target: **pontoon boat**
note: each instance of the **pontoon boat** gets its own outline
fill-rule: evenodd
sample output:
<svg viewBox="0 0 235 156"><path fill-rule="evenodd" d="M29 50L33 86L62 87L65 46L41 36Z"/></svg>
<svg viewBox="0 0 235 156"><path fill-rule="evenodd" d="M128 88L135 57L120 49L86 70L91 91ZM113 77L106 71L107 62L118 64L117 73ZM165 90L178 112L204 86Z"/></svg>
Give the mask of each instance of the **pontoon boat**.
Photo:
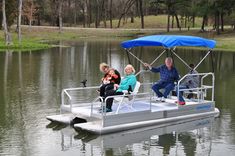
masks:
<svg viewBox="0 0 235 156"><path fill-rule="evenodd" d="M178 97L172 95L167 98L165 102L156 101L155 96L151 90L152 83L137 83L133 92L127 94L115 96L110 96L103 101L103 98L98 97L96 91L100 86L89 87L71 88L63 89L61 95L61 114L57 115L47 116L47 119L53 122L58 122L66 124L74 124L74 128L88 131L97 134L103 134L116 132L138 128L140 128L162 124L171 124L188 121L191 121L203 118L212 117L217 117L219 114L219 110L215 108L214 93L214 84L215 80L214 73L210 72L208 73L200 73L196 74L200 77L200 86L196 88L184 89L180 89L179 86L184 79L192 74L186 74L180 79L176 85L178 88L178 96L180 91L189 92L195 94L194 99L186 99L186 105L181 106L175 103ZM125 49L127 53L131 55L141 63L144 64L142 60L133 54L131 51L134 47L143 46L161 46L164 48L160 55L149 64L153 65L164 53L169 52L174 55L188 67L190 66L175 52L176 46L189 46L204 47L208 49L208 51L205 55L194 68L195 70L212 51L216 44L215 40L210 40L199 37L189 36L167 35L153 35L122 42L121 46ZM107 113L99 110L105 106L106 100L109 98L114 98L114 102L112 107L113 111ZM80 97L88 97L85 101ZM142 74L142 70L136 74Z"/></svg>

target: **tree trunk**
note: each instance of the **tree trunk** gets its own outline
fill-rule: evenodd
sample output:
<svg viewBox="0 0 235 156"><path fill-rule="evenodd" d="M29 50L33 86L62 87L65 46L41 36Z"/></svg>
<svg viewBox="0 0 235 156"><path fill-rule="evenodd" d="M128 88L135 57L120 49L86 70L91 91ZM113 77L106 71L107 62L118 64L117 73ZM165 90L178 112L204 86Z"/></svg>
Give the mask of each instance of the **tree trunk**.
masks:
<svg viewBox="0 0 235 156"><path fill-rule="evenodd" d="M84 24L85 22L85 26L86 28L88 21L87 23L88 19L88 5L86 0L84 3L84 22L85 20ZM75 1L76 1L77 0L75 0Z"/></svg>
<svg viewBox="0 0 235 156"><path fill-rule="evenodd" d="M29 22L30 32L31 30L32 25L33 13L33 8L34 8L33 4L33 0L31 2L30 11L30 15Z"/></svg>
<svg viewBox="0 0 235 156"><path fill-rule="evenodd" d="M92 13L91 4L91 0L89 0L89 20L88 27L90 27L90 25L92 22Z"/></svg>
<svg viewBox="0 0 235 156"><path fill-rule="evenodd" d="M134 23L134 11L132 9L131 14L131 23Z"/></svg>
<svg viewBox="0 0 235 156"><path fill-rule="evenodd" d="M5 0L2 0L2 10L3 18L2 23L4 30L5 40L5 44L8 45L12 44L10 33L8 32L8 28L7 24L6 20L7 22L6 15L5 4Z"/></svg>
<svg viewBox="0 0 235 156"><path fill-rule="evenodd" d="M40 26L41 25L40 14L38 14L38 26Z"/></svg>
<svg viewBox="0 0 235 156"><path fill-rule="evenodd" d="M221 13L221 30L223 33L224 29L224 13Z"/></svg>
<svg viewBox="0 0 235 156"><path fill-rule="evenodd" d="M190 17L188 16L187 20L188 32L190 29Z"/></svg>
<svg viewBox="0 0 235 156"><path fill-rule="evenodd" d="M74 11L73 15L74 13L73 21L74 25L77 25L77 7L78 9L77 4L77 2L78 1L74 0L74 6L75 6L73 11ZM85 2L85 4L86 4L86 3Z"/></svg>
<svg viewBox="0 0 235 156"><path fill-rule="evenodd" d="M215 28L218 36L220 33L220 28L219 30L220 24L219 16L220 18L219 14L220 15L219 11L216 11L215 16Z"/></svg>
<svg viewBox="0 0 235 156"><path fill-rule="evenodd" d="M134 3L136 1L132 0L128 0L130 1L127 1L124 5L123 13L120 15L117 27L119 28L120 26L121 20L124 15L128 12L130 8Z"/></svg>
<svg viewBox="0 0 235 156"><path fill-rule="evenodd" d="M206 30L204 29L207 16L205 14L203 17L201 28L202 31Z"/></svg>
<svg viewBox="0 0 235 156"><path fill-rule="evenodd" d="M85 29L86 25L86 19L85 12L85 8L84 5L82 10L83 18L83 26Z"/></svg>
<svg viewBox="0 0 235 156"><path fill-rule="evenodd" d="M193 15L192 20L192 26L194 29L195 25L195 15Z"/></svg>
<svg viewBox="0 0 235 156"><path fill-rule="evenodd" d="M103 10L102 8L103 12L103 21L105 29L107 26L106 22L107 18L107 16L106 11L107 13L106 8L107 8L106 5L106 3L107 5L106 0L103 0L102 6Z"/></svg>
<svg viewBox="0 0 235 156"><path fill-rule="evenodd" d="M114 27L112 25L112 10L113 8L112 7L113 1L111 0L109 2L109 16L110 24L110 28Z"/></svg>
<svg viewBox="0 0 235 156"><path fill-rule="evenodd" d="M172 20L171 27L173 30L174 26L174 16L172 14L172 18L171 22Z"/></svg>
<svg viewBox="0 0 235 156"><path fill-rule="evenodd" d="M100 7L99 0L95 0L95 27L98 28L100 24Z"/></svg>
<svg viewBox="0 0 235 156"><path fill-rule="evenodd" d="M59 17L59 32L62 33L62 10L63 0L59 0L59 13L58 11Z"/></svg>
<svg viewBox="0 0 235 156"><path fill-rule="evenodd" d="M168 11L167 22L167 32L171 31L170 30L170 15Z"/></svg>
<svg viewBox="0 0 235 156"><path fill-rule="evenodd" d="M17 23L18 27L18 41L20 45L21 43L22 38L21 33L21 22L22 8L22 0L19 0L19 2L18 6L19 4L18 9L19 13L18 14L18 25Z"/></svg>
<svg viewBox="0 0 235 156"><path fill-rule="evenodd" d="M174 15L176 19L177 27L177 29L178 27L181 32L181 28L180 24L179 19L176 13Z"/></svg>
<svg viewBox="0 0 235 156"><path fill-rule="evenodd" d="M143 4L142 0L139 0L139 8L141 20L141 28L144 29L144 19L143 8Z"/></svg>

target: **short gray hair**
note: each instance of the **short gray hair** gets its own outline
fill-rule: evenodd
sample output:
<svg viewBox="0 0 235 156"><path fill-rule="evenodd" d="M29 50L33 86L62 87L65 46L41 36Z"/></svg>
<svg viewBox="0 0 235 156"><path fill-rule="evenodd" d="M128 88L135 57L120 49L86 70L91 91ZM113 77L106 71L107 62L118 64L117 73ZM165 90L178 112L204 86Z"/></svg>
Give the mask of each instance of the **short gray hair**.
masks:
<svg viewBox="0 0 235 156"><path fill-rule="evenodd" d="M128 64L124 69L125 72L126 68L131 68L132 70L132 74L136 73L135 72L135 71L134 67L130 64Z"/></svg>

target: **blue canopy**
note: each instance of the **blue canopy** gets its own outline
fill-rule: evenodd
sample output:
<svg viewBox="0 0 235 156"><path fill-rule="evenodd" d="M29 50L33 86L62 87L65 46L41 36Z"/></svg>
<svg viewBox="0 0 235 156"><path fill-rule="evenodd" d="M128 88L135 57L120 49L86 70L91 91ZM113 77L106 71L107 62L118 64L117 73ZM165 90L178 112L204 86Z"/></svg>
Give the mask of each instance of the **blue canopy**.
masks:
<svg viewBox="0 0 235 156"><path fill-rule="evenodd" d="M130 48L140 46L162 46L167 48L171 48L177 46L190 46L203 47L207 47L211 49L215 47L216 43L216 41L214 40L209 40L204 38L192 36L171 35L151 35L153 36L148 36L142 37L135 39L122 42L121 44L123 48Z"/></svg>

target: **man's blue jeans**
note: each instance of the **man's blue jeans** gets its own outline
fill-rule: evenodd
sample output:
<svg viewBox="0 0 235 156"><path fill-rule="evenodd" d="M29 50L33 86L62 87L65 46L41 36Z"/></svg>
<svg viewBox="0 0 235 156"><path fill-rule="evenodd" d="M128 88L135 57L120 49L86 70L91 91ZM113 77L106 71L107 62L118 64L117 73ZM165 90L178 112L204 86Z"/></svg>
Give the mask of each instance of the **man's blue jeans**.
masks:
<svg viewBox="0 0 235 156"><path fill-rule="evenodd" d="M172 90L174 90L174 86L175 86L173 82L159 82L155 84L152 86L153 91L157 94L158 97L162 97L167 98L167 97ZM165 89L164 93L162 93L161 94L160 89Z"/></svg>

